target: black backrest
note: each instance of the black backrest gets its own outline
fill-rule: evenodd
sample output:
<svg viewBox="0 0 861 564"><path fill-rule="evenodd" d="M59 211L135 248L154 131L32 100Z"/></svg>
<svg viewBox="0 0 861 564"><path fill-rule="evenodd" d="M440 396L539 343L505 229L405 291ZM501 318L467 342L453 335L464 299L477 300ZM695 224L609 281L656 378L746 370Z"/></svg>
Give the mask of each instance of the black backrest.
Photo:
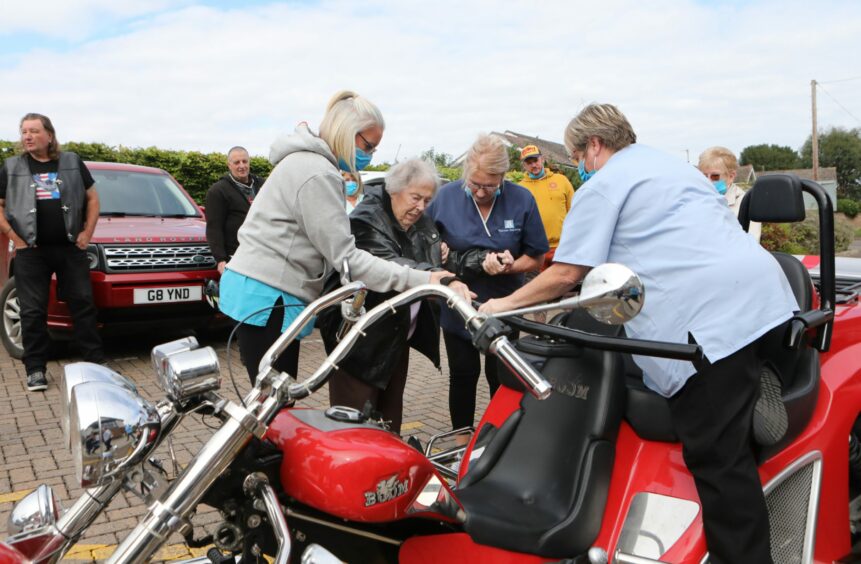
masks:
<svg viewBox="0 0 861 564"><path fill-rule="evenodd" d="M744 199L750 200L747 204L747 216L750 221L779 223L791 223L805 220L806 216L803 195L802 182L796 175L777 174L760 177ZM739 219L746 231L747 227L743 220L743 215L740 210ZM741 208L745 207L744 201Z"/></svg>
<svg viewBox="0 0 861 564"><path fill-rule="evenodd" d="M772 254L782 269L792 289L794 295L799 305L801 312L809 311L812 307L813 286L811 278L807 269L800 261L793 256L786 253L778 252L773 252Z"/></svg>

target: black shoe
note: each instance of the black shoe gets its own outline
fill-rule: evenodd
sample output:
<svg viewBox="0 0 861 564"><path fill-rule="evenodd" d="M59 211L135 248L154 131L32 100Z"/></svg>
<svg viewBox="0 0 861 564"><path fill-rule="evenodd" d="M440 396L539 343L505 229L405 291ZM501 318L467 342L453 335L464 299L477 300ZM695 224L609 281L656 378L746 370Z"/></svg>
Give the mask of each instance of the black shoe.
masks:
<svg viewBox="0 0 861 564"><path fill-rule="evenodd" d="M29 391L43 391L47 389L47 382L46 375L44 371L36 371L27 375L27 387Z"/></svg>

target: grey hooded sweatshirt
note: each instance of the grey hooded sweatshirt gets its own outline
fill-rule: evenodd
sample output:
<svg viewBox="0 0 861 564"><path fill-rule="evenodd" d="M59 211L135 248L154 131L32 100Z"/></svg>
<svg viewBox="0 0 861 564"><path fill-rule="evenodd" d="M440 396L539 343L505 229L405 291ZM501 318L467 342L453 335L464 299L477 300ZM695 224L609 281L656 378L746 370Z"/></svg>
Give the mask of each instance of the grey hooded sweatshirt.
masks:
<svg viewBox="0 0 861 564"><path fill-rule="evenodd" d="M376 257L356 248L345 209L344 183L337 166L337 160L327 144L304 125L299 125L293 134L275 140L270 151L270 160L275 166L251 206L247 217L238 232L239 247L227 266L234 271L284 291L306 302L312 301L321 295L325 279L334 267L339 270L344 258L348 260L353 279L362 281L373 291L401 291L430 281L430 272L411 269Z"/></svg>

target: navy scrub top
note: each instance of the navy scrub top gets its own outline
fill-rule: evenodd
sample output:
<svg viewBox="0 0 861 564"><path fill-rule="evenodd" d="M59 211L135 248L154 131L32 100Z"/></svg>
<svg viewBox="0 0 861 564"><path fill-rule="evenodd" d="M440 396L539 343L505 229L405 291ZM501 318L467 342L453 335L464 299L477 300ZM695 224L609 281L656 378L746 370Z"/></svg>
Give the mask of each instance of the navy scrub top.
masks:
<svg viewBox="0 0 861 564"><path fill-rule="evenodd" d="M463 251L474 248L487 249L494 252L509 251L515 259L525 254L532 257L540 257L549 251L549 245L534 197L528 190L512 182L504 181L485 225L468 189L464 187L464 180L458 180L442 186L434 200L425 212L435 223L443 241L454 251ZM524 273L491 276L482 276L467 281L470 289L476 293L479 301L506 296L524 284ZM441 314L441 325L445 331L457 333L464 338L469 338L462 319L456 314L444 307Z"/></svg>

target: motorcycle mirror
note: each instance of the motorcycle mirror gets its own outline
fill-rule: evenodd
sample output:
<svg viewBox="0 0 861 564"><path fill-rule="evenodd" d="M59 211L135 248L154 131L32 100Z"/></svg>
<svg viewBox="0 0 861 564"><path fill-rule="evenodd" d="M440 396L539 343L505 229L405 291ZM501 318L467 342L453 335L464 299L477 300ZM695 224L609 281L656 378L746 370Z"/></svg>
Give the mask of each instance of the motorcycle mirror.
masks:
<svg viewBox="0 0 861 564"><path fill-rule="evenodd" d="M644 286L639 276L626 266L615 263L606 263L591 270L584 279L582 285L578 303L583 306L592 317L601 322L611 325L618 325L623 324L632 319L640 312L644 304L645 292Z"/></svg>
<svg viewBox="0 0 861 564"><path fill-rule="evenodd" d="M494 314L495 317L501 318L555 309L572 310L583 307L593 318L603 323L614 325L623 324L636 316L643 307L645 296L644 286L638 275L624 265L613 263L605 263L592 269L585 277L578 295L556 302L528 307Z"/></svg>
<svg viewBox="0 0 861 564"><path fill-rule="evenodd" d="M22 498L13 508L8 517L7 534L11 536L54 525L60 517L62 509L58 500L51 487L43 484Z"/></svg>
<svg viewBox="0 0 861 564"><path fill-rule="evenodd" d="M117 475L142 461L147 451L146 447L156 440L161 429L161 422L155 407L136 393L124 387L111 383L91 381L73 387L69 421L71 433L72 453L78 480L84 489L107 484Z"/></svg>
<svg viewBox="0 0 861 564"><path fill-rule="evenodd" d="M71 445L70 441L69 406L71 400L73 388L79 384L90 381L97 381L115 384L126 388L132 392L137 393L137 388L131 381L109 368L102 365L86 362L77 362L65 366L60 384L61 396L61 410L60 421L63 434L63 443L68 449Z"/></svg>

